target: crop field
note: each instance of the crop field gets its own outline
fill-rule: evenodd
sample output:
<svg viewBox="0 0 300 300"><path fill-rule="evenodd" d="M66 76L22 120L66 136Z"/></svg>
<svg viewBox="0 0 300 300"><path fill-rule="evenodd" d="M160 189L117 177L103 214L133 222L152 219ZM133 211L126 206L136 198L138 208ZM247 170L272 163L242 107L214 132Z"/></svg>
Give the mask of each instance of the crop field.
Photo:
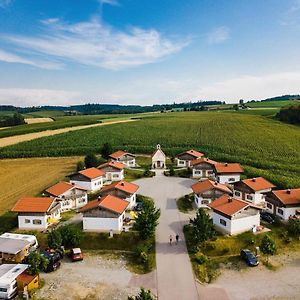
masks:
<svg viewBox="0 0 300 300"><path fill-rule="evenodd" d="M7 211L11 209L18 199L23 196L33 196L37 195L50 185L53 184L62 179L67 175L76 170L76 162L81 159L78 157L64 157L62 158L43 158L13 159L1 160L0 164L0 180L1 184L0 195L0 216Z"/></svg>
<svg viewBox="0 0 300 300"><path fill-rule="evenodd" d="M84 155L89 152L98 152L101 146L106 142L111 143L114 149L124 149L133 153L152 153L157 143L161 144L166 153L171 156L190 148L195 148L205 153L209 158L225 162L238 162L243 165L248 176L264 176L280 187L300 187L300 128L296 126L285 124L264 116L224 112L183 112L179 113L158 114L135 122L124 124L116 124L104 127L91 128L39 139L0 149L0 157L27 157Z"/></svg>
<svg viewBox="0 0 300 300"><path fill-rule="evenodd" d="M73 116L53 117L54 122L43 123L29 124L22 125L6 128L8 129L2 129L0 133L0 138L24 134L49 130L71 127L75 126L88 125L97 123L101 121L107 121L108 119L112 119L121 118L125 115L83 115L81 116ZM130 118L130 115L126 115L127 118Z"/></svg>
<svg viewBox="0 0 300 300"><path fill-rule="evenodd" d="M45 111L40 111L32 112L24 114L23 113L24 118L36 118L51 117L49 118L55 117L64 116L64 112L62 111L55 110L53 111L47 110Z"/></svg>
<svg viewBox="0 0 300 300"><path fill-rule="evenodd" d="M296 100L279 100L277 101L269 101L253 102L245 103L247 106L255 108L271 107L276 108L274 107L280 108L286 106L295 105L300 103L300 101Z"/></svg>

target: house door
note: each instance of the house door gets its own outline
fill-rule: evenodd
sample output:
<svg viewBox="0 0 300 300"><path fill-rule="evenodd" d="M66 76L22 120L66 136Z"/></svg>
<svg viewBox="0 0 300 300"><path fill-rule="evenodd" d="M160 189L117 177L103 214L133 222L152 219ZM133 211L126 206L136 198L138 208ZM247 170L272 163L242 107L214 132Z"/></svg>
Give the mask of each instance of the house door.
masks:
<svg viewBox="0 0 300 300"><path fill-rule="evenodd" d="M161 162L159 161L157 161L157 168L161 168Z"/></svg>

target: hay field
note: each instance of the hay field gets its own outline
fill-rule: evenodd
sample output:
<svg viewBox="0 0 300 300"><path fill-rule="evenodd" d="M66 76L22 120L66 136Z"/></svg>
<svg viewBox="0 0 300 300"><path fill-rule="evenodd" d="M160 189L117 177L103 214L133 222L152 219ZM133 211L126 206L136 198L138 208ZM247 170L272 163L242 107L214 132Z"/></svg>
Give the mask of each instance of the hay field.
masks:
<svg viewBox="0 0 300 300"><path fill-rule="evenodd" d="M54 122L54 120L52 118L48 117L43 117L39 118L25 118L25 122L28 124L46 123L47 122Z"/></svg>
<svg viewBox="0 0 300 300"><path fill-rule="evenodd" d="M62 179L76 169L76 164L80 157L65 157L63 158L40 158L18 159L6 159L0 161L0 180L1 184L0 195L0 215L11 209L18 199L23 196L34 196L38 194L50 185Z"/></svg>

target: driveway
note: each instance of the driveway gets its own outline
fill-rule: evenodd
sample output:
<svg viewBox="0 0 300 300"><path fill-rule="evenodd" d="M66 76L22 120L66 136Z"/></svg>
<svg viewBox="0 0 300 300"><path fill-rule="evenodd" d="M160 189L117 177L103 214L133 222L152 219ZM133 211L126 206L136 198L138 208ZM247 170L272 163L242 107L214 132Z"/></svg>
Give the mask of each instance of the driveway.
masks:
<svg viewBox="0 0 300 300"><path fill-rule="evenodd" d="M134 182L139 185L139 193L151 197L155 200L155 205L161 209L161 215L156 233L156 252L157 274L157 287L159 300L198 300L199 298L195 278L193 273L186 246L182 229L184 223L188 221L189 216L182 214L177 210L176 199L186 194L191 193L191 185L195 182L190 179L163 176L162 172L157 172L157 176L151 178L141 179ZM175 243L169 246L169 237L171 233L174 241L177 232L181 238L177 246Z"/></svg>

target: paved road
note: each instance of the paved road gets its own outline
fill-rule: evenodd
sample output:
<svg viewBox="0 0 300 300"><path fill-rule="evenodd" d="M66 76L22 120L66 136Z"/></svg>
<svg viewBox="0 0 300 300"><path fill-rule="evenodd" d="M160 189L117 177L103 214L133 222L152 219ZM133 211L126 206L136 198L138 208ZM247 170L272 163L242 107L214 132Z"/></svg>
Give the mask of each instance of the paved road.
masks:
<svg viewBox="0 0 300 300"><path fill-rule="evenodd" d="M140 186L139 193L153 198L157 207L161 208L161 214L160 221L156 233L156 252L157 274L157 282L158 296L159 300L198 300L199 298L196 283L189 258L182 230L183 223L186 221L186 216L183 220L183 215L178 212L175 200L180 197L191 192L190 186L194 183L190 179L167 177L160 173L156 177L138 180L134 182ZM171 233L175 239L176 232L180 237L180 242L176 245L169 245L169 237Z"/></svg>

